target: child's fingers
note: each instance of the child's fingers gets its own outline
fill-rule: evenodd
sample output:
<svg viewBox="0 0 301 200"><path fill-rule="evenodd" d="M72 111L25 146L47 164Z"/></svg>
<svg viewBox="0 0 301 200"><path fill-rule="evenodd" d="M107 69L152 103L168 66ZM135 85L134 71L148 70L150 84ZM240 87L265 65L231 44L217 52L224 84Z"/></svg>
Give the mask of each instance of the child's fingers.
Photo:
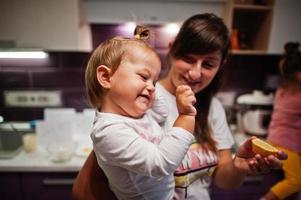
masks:
<svg viewBox="0 0 301 200"><path fill-rule="evenodd" d="M186 97L189 103L193 105L196 103L196 99L194 95L192 94L188 94Z"/></svg>
<svg viewBox="0 0 301 200"><path fill-rule="evenodd" d="M196 115L197 113L197 111L195 107L193 106L191 106L189 114L192 115Z"/></svg>
<svg viewBox="0 0 301 200"><path fill-rule="evenodd" d="M186 90L183 94L179 95L180 97L180 99L181 97L184 103L185 101L185 104L189 104L194 105L196 103L196 99L194 95L194 93L189 90Z"/></svg>
<svg viewBox="0 0 301 200"><path fill-rule="evenodd" d="M193 92L189 86L185 85L180 85L182 86L178 86L176 91L176 95L192 96L195 96L194 92Z"/></svg>
<svg viewBox="0 0 301 200"><path fill-rule="evenodd" d="M182 94L188 91L191 91L191 88L189 86L185 85L182 85L178 86L176 90L176 94Z"/></svg>
<svg viewBox="0 0 301 200"><path fill-rule="evenodd" d="M194 115L196 114L196 110L194 106L193 105L195 104L196 100L194 93L189 86L185 85L180 85L182 86L178 86L176 91L177 105L180 113L186 113L184 114Z"/></svg>

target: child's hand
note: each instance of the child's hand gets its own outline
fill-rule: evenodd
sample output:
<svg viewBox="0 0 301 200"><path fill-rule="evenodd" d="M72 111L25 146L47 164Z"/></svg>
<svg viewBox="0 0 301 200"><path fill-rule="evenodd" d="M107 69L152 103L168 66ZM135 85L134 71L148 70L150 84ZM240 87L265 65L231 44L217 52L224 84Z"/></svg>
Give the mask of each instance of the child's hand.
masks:
<svg viewBox="0 0 301 200"><path fill-rule="evenodd" d="M196 100L194 93L189 86L185 85L180 85L182 86L178 86L176 90L176 98L178 110L180 114L186 115L190 115L195 116L197 112L195 107L193 105L195 104Z"/></svg>

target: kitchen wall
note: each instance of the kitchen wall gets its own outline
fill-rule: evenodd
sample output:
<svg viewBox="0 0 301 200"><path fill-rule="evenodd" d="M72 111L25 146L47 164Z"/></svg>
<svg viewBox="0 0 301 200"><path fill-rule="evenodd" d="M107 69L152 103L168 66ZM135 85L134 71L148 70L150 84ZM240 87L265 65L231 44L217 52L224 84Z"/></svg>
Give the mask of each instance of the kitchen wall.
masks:
<svg viewBox="0 0 301 200"><path fill-rule="evenodd" d="M123 0L125 1L117 0L84 0L84 8L86 15L86 20L90 23L117 23L131 21L156 24L168 22L181 22L188 17L197 13L211 12L221 17L223 17L227 0L168 0L164 1L152 0ZM272 27L268 43L268 53L273 54L278 54L282 53L284 44L289 41L297 41L301 44L301 27L298 22L301 17L301 11L300 13L301 4L301 0L275 0L275 3L273 11Z"/></svg>
<svg viewBox="0 0 301 200"><path fill-rule="evenodd" d="M89 107L84 88L84 68L88 60L91 51L102 41L113 36L131 34L122 30L123 22L133 21L147 23L152 29L154 33L151 43L157 50L165 67L162 74L166 73L166 55L168 43L172 38L164 30L164 22L180 22L193 14L207 12L212 12L222 17L226 0L169 0L164 2L156 0L151 1L119 0L59 0L51 1L43 0L38 3L33 0L1 0L0 13L0 39L16 40L18 47L30 47L29 43L43 45L35 47L41 47L47 50L49 54L49 58L45 60L0 60L0 115L4 116L6 120L30 120L43 118L43 108L35 107L8 107L4 101L4 92L8 90L52 91L54 90L61 91L62 107L73 107L79 110ZM225 67L225 76L222 91L233 93L237 95L250 92L255 89L274 91L278 84L279 79L277 67L279 60L279 50L262 55L245 55L239 54L231 55ZM293 10L290 21L295 22L299 12L295 11L301 1L295 0L290 0L290 4L283 4L283 0L277 0L271 41L276 49L282 48L282 44L290 34L295 41L301 36L298 31L276 37L282 28L296 28L285 20L281 16L287 17L281 8ZM80 28L89 24L88 38L80 34ZM79 45L80 41L90 44L85 47Z"/></svg>
<svg viewBox="0 0 301 200"><path fill-rule="evenodd" d="M100 23L111 24L130 21L157 24L168 22L181 22L188 17L196 13L211 12L222 17L227 0L167 0L163 1L155 0L55 0L51 1L47 0L0 0L0 49L2 40L7 40L14 41L17 47L31 47L46 49L52 51L84 51L89 52L92 50L91 45L91 36L90 23ZM272 28L269 40L268 53L275 54L282 53L283 45L288 41L297 41L301 44L301 27L298 22L301 16L299 10L301 4L301 0L275 0L275 4L273 13Z"/></svg>
<svg viewBox="0 0 301 200"><path fill-rule="evenodd" d="M296 41L301 43L301 28L300 24L301 14L300 10L301 6L301 0L288 0L290 1L282 0L275 0L275 7L273 15L271 35L269 42L269 47L268 52L273 53L282 53L284 44L288 41Z"/></svg>
<svg viewBox="0 0 301 200"><path fill-rule="evenodd" d="M222 14L226 0L167 0L163 1L155 0L123 0L125 1L117 0L85 0L84 7L86 15L87 21L91 23L117 23L131 21L146 23L150 24L156 24L170 22L180 22L192 15L199 13L210 12L214 13L219 16L222 16Z"/></svg>
<svg viewBox="0 0 301 200"><path fill-rule="evenodd" d="M33 91L50 91L57 90L61 91L62 107L73 107L80 110L89 106L84 91L84 67L88 59L89 53L79 52L49 52L49 58L45 61L42 62L34 59L28 60L6 60L0 59L0 114L7 120L15 120L19 121L39 119L43 119L43 108L35 107L9 107L5 105L4 98L4 92L8 90L11 91L24 91L28 90Z"/></svg>
<svg viewBox="0 0 301 200"><path fill-rule="evenodd" d="M92 50L91 45L91 34L90 27L85 18L82 0L38 0L0 0L0 49L1 47L1 41L10 41L14 42L14 46L20 48L38 48L53 51L84 51L88 52Z"/></svg>
<svg viewBox="0 0 301 200"><path fill-rule="evenodd" d="M13 60L0 60L0 115L4 116L6 120L15 120L19 121L39 119L43 119L43 108L31 107L9 107L4 104L4 91L9 90L44 90L49 91L58 90L62 92L62 107L73 107L80 111L84 108L89 107L84 88L84 68L88 60L90 53L80 52L51 52L50 50L48 59L44 61L31 60L27 61ZM262 89L271 91L275 90L268 85L268 78L273 78L278 76L277 68L279 59L279 55L230 55L227 65L225 67L225 77L222 91L226 91L235 92L236 95L243 93L250 92L255 89ZM92 27L93 49L102 41L108 38L116 35L120 35L120 26L113 24L107 24L103 25L95 24ZM156 48L159 53L163 63L163 73L166 72L166 65L165 56L166 58L168 36L162 30L162 26L156 25L152 25L153 38L152 45Z"/></svg>

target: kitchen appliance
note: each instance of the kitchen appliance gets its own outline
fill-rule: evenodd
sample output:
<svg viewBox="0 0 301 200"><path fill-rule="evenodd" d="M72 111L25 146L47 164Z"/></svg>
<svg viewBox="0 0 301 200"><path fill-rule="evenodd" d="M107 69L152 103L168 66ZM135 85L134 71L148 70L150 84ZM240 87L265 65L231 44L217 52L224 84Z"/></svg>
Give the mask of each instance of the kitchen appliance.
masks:
<svg viewBox="0 0 301 200"><path fill-rule="evenodd" d="M38 146L44 149L48 152L48 157L51 161L56 163L69 161L73 157L75 149L77 144L74 140L74 132L76 132L75 123L82 123L76 120L76 110L73 108L45 108L44 111L44 120L39 120L36 122L36 126L37 142Z"/></svg>
<svg viewBox="0 0 301 200"><path fill-rule="evenodd" d="M273 107L274 96L272 93L268 94L264 94L262 91L255 90L250 94L244 94L238 97L236 103L237 101L237 121L238 131L251 135L263 137L267 136L268 132L268 128L271 118Z"/></svg>
<svg viewBox="0 0 301 200"><path fill-rule="evenodd" d="M2 122L4 123L0 123L0 158L11 158L15 156L22 150L23 142L22 140L23 134L27 133L30 129L30 127L29 123L15 122Z"/></svg>

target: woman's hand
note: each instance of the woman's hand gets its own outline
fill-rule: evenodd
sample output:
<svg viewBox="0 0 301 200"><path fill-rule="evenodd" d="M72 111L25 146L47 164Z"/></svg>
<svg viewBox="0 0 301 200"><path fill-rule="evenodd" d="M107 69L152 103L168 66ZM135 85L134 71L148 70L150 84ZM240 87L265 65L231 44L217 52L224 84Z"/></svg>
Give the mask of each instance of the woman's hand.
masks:
<svg viewBox="0 0 301 200"><path fill-rule="evenodd" d="M178 86L176 90L176 98L178 110L180 114L184 115L188 115L195 116L197 112L195 107L194 106L196 99L194 93L189 86L185 85L180 85L182 86Z"/></svg>
<svg viewBox="0 0 301 200"><path fill-rule="evenodd" d="M276 156L272 155L266 156L268 157L263 157L259 154L255 154L252 150L252 139L257 138L254 136L245 141L239 148L235 158L234 163L235 167L249 174L264 174L269 173L271 169L280 169L282 168L282 164L281 160L286 160L287 158L287 154L282 151L278 151Z"/></svg>

